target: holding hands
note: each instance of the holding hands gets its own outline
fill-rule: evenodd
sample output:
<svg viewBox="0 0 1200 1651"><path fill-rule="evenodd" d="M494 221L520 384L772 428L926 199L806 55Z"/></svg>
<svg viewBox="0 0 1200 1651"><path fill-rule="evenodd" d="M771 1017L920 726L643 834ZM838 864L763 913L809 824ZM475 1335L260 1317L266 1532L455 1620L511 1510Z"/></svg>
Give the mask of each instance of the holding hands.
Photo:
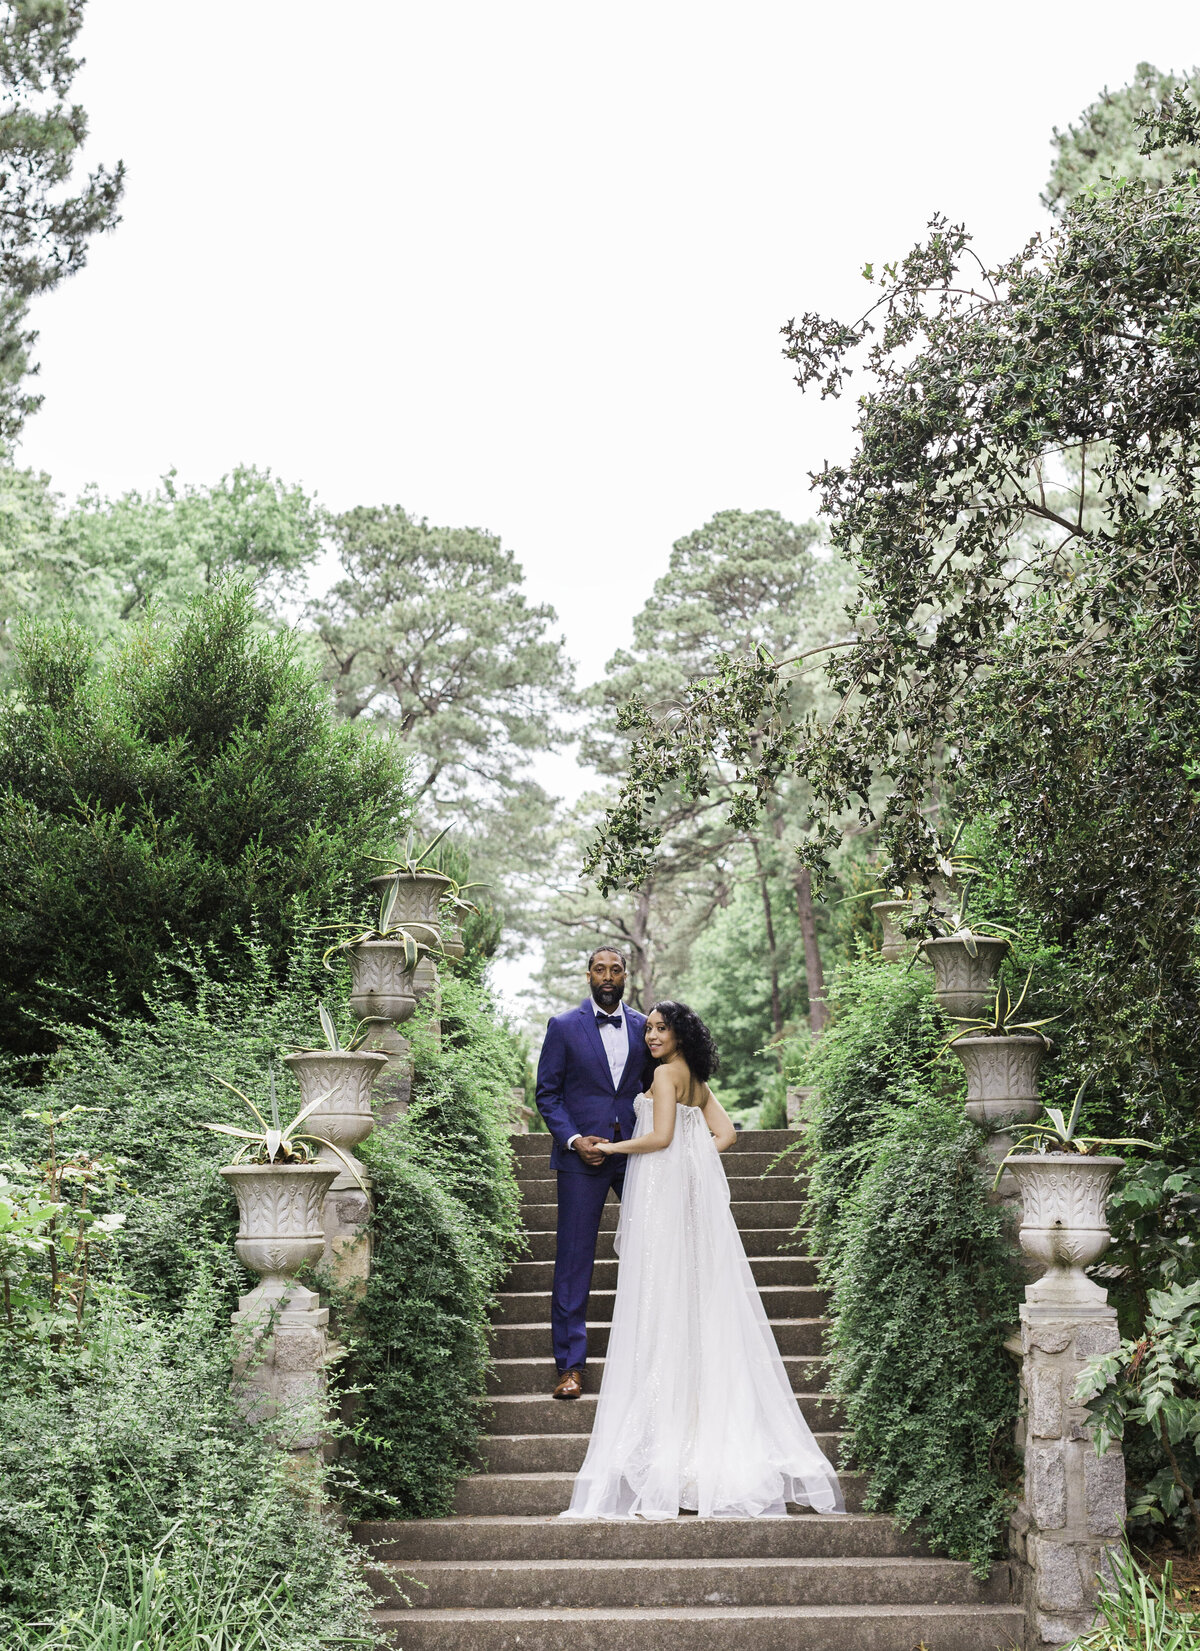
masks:
<svg viewBox="0 0 1200 1651"><path fill-rule="evenodd" d="M588 1167L598 1167L603 1161L605 1154L602 1149L611 1148L611 1143L601 1137L593 1135L581 1136L576 1138L572 1144L575 1152Z"/></svg>

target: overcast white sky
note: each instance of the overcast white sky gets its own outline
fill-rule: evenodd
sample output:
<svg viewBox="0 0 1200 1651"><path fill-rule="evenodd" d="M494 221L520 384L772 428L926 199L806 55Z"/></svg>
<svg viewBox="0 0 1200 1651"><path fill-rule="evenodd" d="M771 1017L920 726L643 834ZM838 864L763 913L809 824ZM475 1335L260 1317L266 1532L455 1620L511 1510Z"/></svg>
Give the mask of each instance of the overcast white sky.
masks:
<svg viewBox="0 0 1200 1651"><path fill-rule="evenodd" d="M605 0L605 4L380 0L337 6L298 0L90 0L78 92L92 119L91 157L128 163L124 223L92 251L88 269L36 307L45 407L30 425L19 457L48 470L62 489L146 487L171 465L188 481L211 481L240 461L269 466L338 507L389 500L441 523L487 526L519 554L534 598L553 602L584 679L598 674L666 562L672 540L727 506L811 514L806 471L845 447L848 407L801 397L779 352L779 325L807 307L856 314L865 292L860 266L905 251L935 209L974 225L984 255L1009 252L1039 223L1052 126L1068 124L1105 84L1122 85L1141 59L1181 69L1200 59L1200 11L1192 4L1098 0L814 5L795 0Z"/></svg>

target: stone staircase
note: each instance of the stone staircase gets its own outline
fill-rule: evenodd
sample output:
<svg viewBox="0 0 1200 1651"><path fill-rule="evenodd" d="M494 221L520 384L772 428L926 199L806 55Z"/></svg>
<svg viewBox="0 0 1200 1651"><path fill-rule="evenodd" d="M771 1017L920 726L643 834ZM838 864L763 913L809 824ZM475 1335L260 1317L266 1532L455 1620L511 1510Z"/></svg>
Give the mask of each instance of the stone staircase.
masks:
<svg viewBox="0 0 1200 1651"><path fill-rule="evenodd" d="M1003 1651L1022 1642L1023 1612L1011 1597L1009 1567L998 1564L986 1584L976 1581L965 1564L929 1557L918 1540L897 1530L889 1518L863 1513L864 1475L840 1473L849 1513L750 1520L703 1520L687 1514L672 1522L562 1522L555 1517L568 1503L574 1474L582 1463L600 1384L617 1268L612 1245L618 1207L612 1198L605 1210L590 1306L589 1363L582 1400L554 1402L549 1313L555 1239L555 1182L549 1167L549 1136L516 1137L529 1258L516 1263L496 1304L492 1411L480 1471L460 1483L454 1516L440 1520L365 1523L355 1533L370 1551L379 1625L402 1651L912 1651ZM792 1231L803 1213L795 1181L768 1166L794 1135L786 1131L744 1132L725 1158L734 1213L798 1400L819 1442L836 1464L839 1414L823 1385L821 1350L823 1299L812 1260L796 1253Z"/></svg>

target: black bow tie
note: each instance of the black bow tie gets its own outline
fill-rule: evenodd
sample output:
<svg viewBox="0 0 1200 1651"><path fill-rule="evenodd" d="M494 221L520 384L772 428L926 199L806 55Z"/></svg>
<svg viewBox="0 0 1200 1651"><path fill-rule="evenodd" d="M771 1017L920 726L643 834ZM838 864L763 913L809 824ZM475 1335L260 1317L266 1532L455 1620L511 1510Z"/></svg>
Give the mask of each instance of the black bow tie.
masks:
<svg viewBox="0 0 1200 1651"><path fill-rule="evenodd" d="M618 1015L607 1015L597 1011L596 1018L597 1026L609 1025L619 1029L622 1023L622 1017Z"/></svg>

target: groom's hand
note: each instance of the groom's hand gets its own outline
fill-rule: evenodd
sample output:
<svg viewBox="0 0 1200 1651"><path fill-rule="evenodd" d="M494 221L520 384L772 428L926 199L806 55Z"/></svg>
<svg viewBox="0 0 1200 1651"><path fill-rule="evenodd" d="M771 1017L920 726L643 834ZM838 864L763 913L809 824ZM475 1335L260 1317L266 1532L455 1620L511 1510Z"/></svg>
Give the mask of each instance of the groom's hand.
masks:
<svg viewBox="0 0 1200 1651"><path fill-rule="evenodd" d="M580 1157L582 1161L590 1167L599 1167L604 1161L604 1155L596 1149L595 1143L604 1138L594 1135L578 1136L573 1144L573 1149Z"/></svg>

